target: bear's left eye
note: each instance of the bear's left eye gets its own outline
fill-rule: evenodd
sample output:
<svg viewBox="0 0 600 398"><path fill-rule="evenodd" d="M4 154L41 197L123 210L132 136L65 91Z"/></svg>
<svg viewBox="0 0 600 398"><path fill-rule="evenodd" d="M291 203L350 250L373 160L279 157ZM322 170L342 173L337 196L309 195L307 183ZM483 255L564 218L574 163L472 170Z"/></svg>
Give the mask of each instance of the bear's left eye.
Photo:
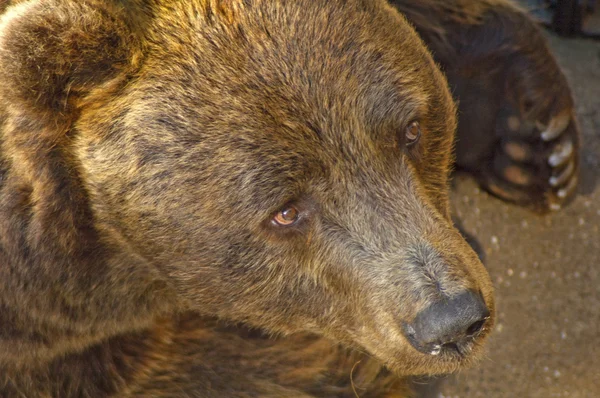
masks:
<svg viewBox="0 0 600 398"><path fill-rule="evenodd" d="M410 147L411 146L418 142L421 136L421 128L419 122L415 121L412 121L406 128L405 132L406 142L406 146Z"/></svg>
<svg viewBox="0 0 600 398"><path fill-rule="evenodd" d="M276 213L273 218L273 222L277 225L282 226L288 226L292 225L297 222L300 216L300 212L296 207L292 206L287 206Z"/></svg>

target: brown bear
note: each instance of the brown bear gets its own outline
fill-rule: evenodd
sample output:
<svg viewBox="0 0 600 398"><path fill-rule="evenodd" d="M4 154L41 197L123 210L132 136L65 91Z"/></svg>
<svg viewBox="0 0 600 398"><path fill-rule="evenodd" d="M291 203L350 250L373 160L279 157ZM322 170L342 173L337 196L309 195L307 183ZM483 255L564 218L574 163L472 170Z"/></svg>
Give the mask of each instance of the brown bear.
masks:
<svg viewBox="0 0 600 398"><path fill-rule="evenodd" d="M451 373L477 360L495 319L491 281L479 259L451 222L448 201L448 182L456 144L457 166L472 172L493 194L540 211L557 208L572 196L577 180L578 139L570 92L539 31L523 12L503 0L280 0L32 0L1 2L0 39L0 397L272 397L407 396L407 376ZM449 86L458 99L458 141L455 136L457 110Z"/></svg>

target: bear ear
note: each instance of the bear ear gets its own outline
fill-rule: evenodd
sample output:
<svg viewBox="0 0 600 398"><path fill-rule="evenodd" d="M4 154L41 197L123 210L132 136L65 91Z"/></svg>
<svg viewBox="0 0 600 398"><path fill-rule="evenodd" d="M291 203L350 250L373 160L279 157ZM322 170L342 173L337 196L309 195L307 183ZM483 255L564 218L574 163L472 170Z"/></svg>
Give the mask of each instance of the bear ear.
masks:
<svg viewBox="0 0 600 398"><path fill-rule="evenodd" d="M140 60L139 41L128 22L125 11L110 1L82 0L73 1L55 0L32 0L9 8L0 21L0 102L20 112L25 112L28 117L40 118L45 122L61 123L70 119L78 106L78 101L94 88L134 66Z"/></svg>

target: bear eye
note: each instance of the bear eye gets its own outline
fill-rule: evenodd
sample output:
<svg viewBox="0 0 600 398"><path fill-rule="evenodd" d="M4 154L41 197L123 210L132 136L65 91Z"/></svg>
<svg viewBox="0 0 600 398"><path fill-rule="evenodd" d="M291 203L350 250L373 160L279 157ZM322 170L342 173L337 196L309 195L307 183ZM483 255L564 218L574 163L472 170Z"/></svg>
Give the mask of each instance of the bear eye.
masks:
<svg viewBox="0 0 600 398"><path fill-rule="evenodd" d="M421 135L421 128L419 122L415 121L412 121L406 128L405 132L406 142L406 146L411 146L415 144L420 139Z"/></svg>
<svg viewBox="0 0 600 398"><path fill-rule="evenodd" d="M292 206L287 206L276 213L273 219L274 223L280 226L289 226L294 224L298 220L300 216L300 212L296 207Z"/></svg>

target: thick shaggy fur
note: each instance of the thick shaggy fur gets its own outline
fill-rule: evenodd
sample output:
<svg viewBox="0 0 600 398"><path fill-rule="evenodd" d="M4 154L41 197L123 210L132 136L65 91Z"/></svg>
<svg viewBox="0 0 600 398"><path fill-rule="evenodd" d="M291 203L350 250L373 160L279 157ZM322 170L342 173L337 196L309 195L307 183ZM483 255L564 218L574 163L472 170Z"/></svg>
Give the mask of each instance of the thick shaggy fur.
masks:
<svg viewBox="0 0 600 398"><path fill-rule="evenodd" d="M493 319L493 295L490 280L478 258L450 222L447 190L457 113L446 81L421 39L398 11L383 0L301 0L294 1L182 0L32 0L1 4L0 41L0 396L161 396L165 397L404 396L404 376L452 372L476 358ZM468 290L481 291L492 316L481 336L460 355L427 356L412 348L399 329L434 300ZM451 61L449 42L440 1L430 0L411 8L413 2L397 2L430 42L439 62ZM476 24L492 9L507 7L502 1L457 1L448 18L463 25ZM301 211L300 223L291 228L280 228L269 222L274 213L290 202ZM403 131L415 119L421 123L422 136L417 145L407 147Z"/></svg>

